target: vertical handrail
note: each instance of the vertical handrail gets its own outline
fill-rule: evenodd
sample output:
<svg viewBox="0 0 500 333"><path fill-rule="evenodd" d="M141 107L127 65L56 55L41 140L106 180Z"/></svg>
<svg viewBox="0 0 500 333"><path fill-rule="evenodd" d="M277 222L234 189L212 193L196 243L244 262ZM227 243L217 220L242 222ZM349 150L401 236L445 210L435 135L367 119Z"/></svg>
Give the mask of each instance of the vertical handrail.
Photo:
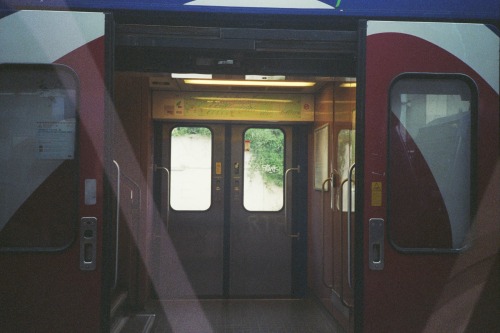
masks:
<svg viewBox="0 0 500 333"><path fill-rule="evenodd" d="M115 222L116 226L115 249L115 272L113 289L115 289L117 285L118 279L119 257L119 238L120 216L120 209L121 177L121 171L119 163L115 160L112 160L116 168L117 172L116 196L116 220Z"/></svg>
<svg viewBox="0 0 500 333"><path fill-rule="evenodd" d="M340 212L339 223L341 227L341 254L342 266L343 268L344 258L344 239L343 234L344 230L343 217L343 205L344 203L343 198L343 194L344 192L343 187L348 181L348 179L344 179L340 184L339 191L339 200ZM343 295L344 287L344 275L342 270L341 293ZM343 297L343 296L341 298L344 305L348 306Z"/></svg>
<svg viewBox="0 0 500 333"><path fill-rule="evenodd" d="M322 250L323 254L322 267L322 279L324 286L332 290L333 291L334 290L333 281L331 285L327 283L326 279L325 278L325 259L326 255L325 244L325 231L324 204L325 184L331 181L332 185L331 190L333 192L333 180L332 178L328 178L323 181L321 189L322 190L321 201L321 218L323 229L323 243ZM330 204L332 204L331 201Z"/></svg>
<svg viewBox="0 0 500 333"><path fill-rule="evenodd" d="M330 207L333 213L334 209L335 200L334 199L335 195L334 190L336 182L337 182L336 177L336 176L340 178L340 176L339 172L335 169L334 168L331 174L330 173L330 177L332 184L332 189L330 199Z"/></svg>
<svg viewBox="0 0 500 333"><path fill-rule="evenodd" d="M350 229L349 222L346 222L347 228L347 234L346 238L348 238L347 245L345 247L344 236L344 232L345 230L344 225L343 212L344 202L343 198L344 194L344 185L349 182L349 178L348 178L341 181L339 189L340 222L341 228L341 249L342 267L344 267L344 258L345 248L348 247L347 258L347 275L348 285L351 290L352 288L351 277L351 273L350 266L351 268L350 255L351 257L350 248ZM352 304L349 304L346 300L344 296L344 291L345 275L343 270L341 275L342 279L341 284L340 298L343 305L347 307L352 308ZM352 195L349 193L349 197Z"/></svg>
<svg viewBox="0 0 500 333"><path fill-rule="evenodd" d="M289 193L288 184L288 174L293 171L298 171L296 172L300 173L300 165L299 165L295 168L290 168L285 171L285 201L284 205L285 215L285 231L288 236L294 238L298 238L300 237L300 233L294 234L292 234L292 230L291 221L288 216L288 197Z"/></svg>
<svg viewBox="0 0 500 333"><path fill-rule="evenodd" d="M338 173L334 168L334 173L333 171L330 175L331 185L330 204L330 208L333 213L334 210L334 197L335 179L335 174L339 174Z"/></svg>
<svg viewBox="0 0 500 333"><path fill-rule="evenodd" d="M330 209L333 214L334 208L334 195L335 181L336 183L335 176L340 176L337 170L333 169L333 171L330 175L330 177L326 179L322 184L321 191L322 189L321 204L321 219L323 227L323 265L322 274L323 282L324 286L328 288L340 298L340 294L336 291L334 285L335 281L332 277L332 285L328 284L326 280L324 275L325 267L325 252L326 254L325 245L325 229L324 206L324 201L325 185L327 182L331 182L330 199ZM332 247L332 255L334 258L335 254ZM334 233L332 229L332 238ZM341 218L340 223L343 222ZM332 243L335 241L332 239Z"/></svg>
<svg viewBox="0 0 500 333"><path fill-rule="evenodd" d="M352 173L355 168L355 164L352 164L350 168L349 167L348 180L348 196L347 219L347 225L348 259L348 283L350 288L352 289L352 283L351 260L351 225L352 203Z"/></svg>
<svg viewBox="0 0 500 333"><path fill-rule="evenodd" d="M167 173L167 193L168 197L167 208L165 224L166 224L166 229L168 232L169 225L170 207L171 187L171 182L170 171L168 168L156 165L154 165L155 169L155 171L159 170L164 171Z"/></svg>

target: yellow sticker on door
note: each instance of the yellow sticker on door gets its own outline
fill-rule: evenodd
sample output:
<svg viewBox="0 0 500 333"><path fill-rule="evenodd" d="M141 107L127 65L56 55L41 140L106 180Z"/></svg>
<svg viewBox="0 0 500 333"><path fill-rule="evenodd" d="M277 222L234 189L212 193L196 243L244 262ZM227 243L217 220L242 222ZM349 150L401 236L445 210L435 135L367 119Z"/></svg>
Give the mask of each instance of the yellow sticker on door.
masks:
<svg viewBox="0 0 500 333"><path fill-rule="evenodd" d="M382 182L372 182L371 187L371 206L378 206L376 207L382 206Z"/></svg>

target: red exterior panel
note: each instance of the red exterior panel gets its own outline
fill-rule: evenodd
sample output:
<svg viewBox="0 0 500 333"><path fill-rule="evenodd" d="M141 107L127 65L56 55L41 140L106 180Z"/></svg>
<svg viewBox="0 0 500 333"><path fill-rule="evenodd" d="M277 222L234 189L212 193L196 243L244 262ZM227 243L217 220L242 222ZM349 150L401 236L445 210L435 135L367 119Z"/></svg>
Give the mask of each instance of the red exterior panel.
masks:
<svg viewBox="0 0 500 333"><path fill-rule="evenodd" d="M0 253L0 327L1 332L99 332L101 323L102 288L103 193L104 115L105 106L104 65L105 54L104 23L104 15L100 13L84 14L65 12L39 12L22 13L16 17L17 13L0 20L3 29L14 36L21 48L25 40L33 40L32 53L15 52L16 40L10 45L8 39L2 37L1 42L7 41L7 45L0 45L1 49L10 50L3 55L14 54L11 58L0 57L0 62L19 63L54 63L69 66L77 74L80 95L77 149L79 165L78 210L78 220L82 217L95 217L97 221L96 269L87 271L80 270L80 242L78 229L79 221L74 221L75 229L75 239L66 250L53 252L23 250L22 252L10 252ZM50 40L51 35L37 35L36 23L49 22L62 32L61 40ZM84 202L85 179L97 179L96 204L89 205ZM51 59L52 51L67 40L79 40L83 43L56 59ZM81 36L86 34L85 29L96 30L98 37L87 42ZM78 29L73 30L67 24L68 16ZM16 22L9 31L4 22ZM78 30L81 34L64 36L64 30L69 34ZM32 28L33 34L28 33Z"/></svg>
<svg viewBox="0 0 500 333"><path fill-rule="evenodd" d="M492 321L498 321L497 316L476 321L471 319L477 305L486 309L496 304L486 302L483 288L491 278L490 273L499 268L495 262L500 243L499 227L484 216L499 216L499 209L491 204L491 200L499 200L498 188L499 184L498 174L499 134L498 130L499 118L498 91L468 64L435 43L413 35L405 30L405 23L395 23L402 32L394 32L392 28L383 33L384 22L369 22L366 52L366 101L364 190L365 194L364 215L365 236L364 301L363 327L366 332L387 332L460 331L467 328L474 329L494 327ZM474 219L474 237L471 248L457 254L445 253L409 254L398 251L390 242L387 226L391 221L387 213L388 127L389 89L394 79L402 73L458 73L468 75L477 84L478 94L477 162L474 175L477 179L477 213ZM382 218L386 221L385 244L385 267L381 270L370 270L367 260L369 251L368 238L369 233L368 222L370 218ZM383 200L381 206L372 206L372 182L382 182ZM422 23L420 29L438 31L447 24ZM496 54L485 54L497 58L497 67L490 69L498 74L498 36L496 36ZM461 40L455 40L465 52L478 46L464 44ZM374 24L378 33L370 33L370 24ZM406 200L411 200L415 193L409 193ZM445 40L457 37L450 34Z"/></svg>

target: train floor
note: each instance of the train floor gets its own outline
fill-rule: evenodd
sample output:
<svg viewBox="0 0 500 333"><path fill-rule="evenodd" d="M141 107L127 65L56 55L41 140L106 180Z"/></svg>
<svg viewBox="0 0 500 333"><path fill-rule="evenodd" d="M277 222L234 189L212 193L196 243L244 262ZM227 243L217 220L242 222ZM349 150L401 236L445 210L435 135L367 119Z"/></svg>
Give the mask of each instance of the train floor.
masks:
<svg viewBox="0 0 500 333"><path fill-rule="evenodd" d="M155 314L155 322L151 333L188 333L192 332L201 333L280 333L327 333L345 333L341 327L315 300L309 299L277 300L261 299L226 299L222 300L179 300L153 301L147 305L146 312Z"/></svg>

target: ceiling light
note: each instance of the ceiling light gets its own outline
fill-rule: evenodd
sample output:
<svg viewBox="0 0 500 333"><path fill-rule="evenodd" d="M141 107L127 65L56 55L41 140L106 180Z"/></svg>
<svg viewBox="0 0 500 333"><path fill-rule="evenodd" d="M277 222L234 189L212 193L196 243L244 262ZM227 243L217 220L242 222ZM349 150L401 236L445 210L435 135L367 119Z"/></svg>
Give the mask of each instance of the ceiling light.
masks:
<svg viewBox="0 0 500 333"><path fill-rule="evenodd" d="M208 102L227 101L231 101L252 102L260 102L279 103L290 103L294 102L290 99L279 99L257 98L252 98L232 97L193 97L193 99L199 100L210 101Z"/></svg>
<svg viewBox="0 0 500 333"><path fill-rule="evenodd" d="M190 73L172 73L171 76L172 78L189 79L212 79L212 74L208 74Z"/></svg>
<svg viewBox="0 0 500 333"><path fill-rule="evenodd" d="M227 80L203 80L191 79L187 79L183 82L187 84L208 85L213 85L236 86L263 86L286 87L310 87L315 85L315 82L295 81L268 81L264 80L258 81L249 81Z"/></svg>

